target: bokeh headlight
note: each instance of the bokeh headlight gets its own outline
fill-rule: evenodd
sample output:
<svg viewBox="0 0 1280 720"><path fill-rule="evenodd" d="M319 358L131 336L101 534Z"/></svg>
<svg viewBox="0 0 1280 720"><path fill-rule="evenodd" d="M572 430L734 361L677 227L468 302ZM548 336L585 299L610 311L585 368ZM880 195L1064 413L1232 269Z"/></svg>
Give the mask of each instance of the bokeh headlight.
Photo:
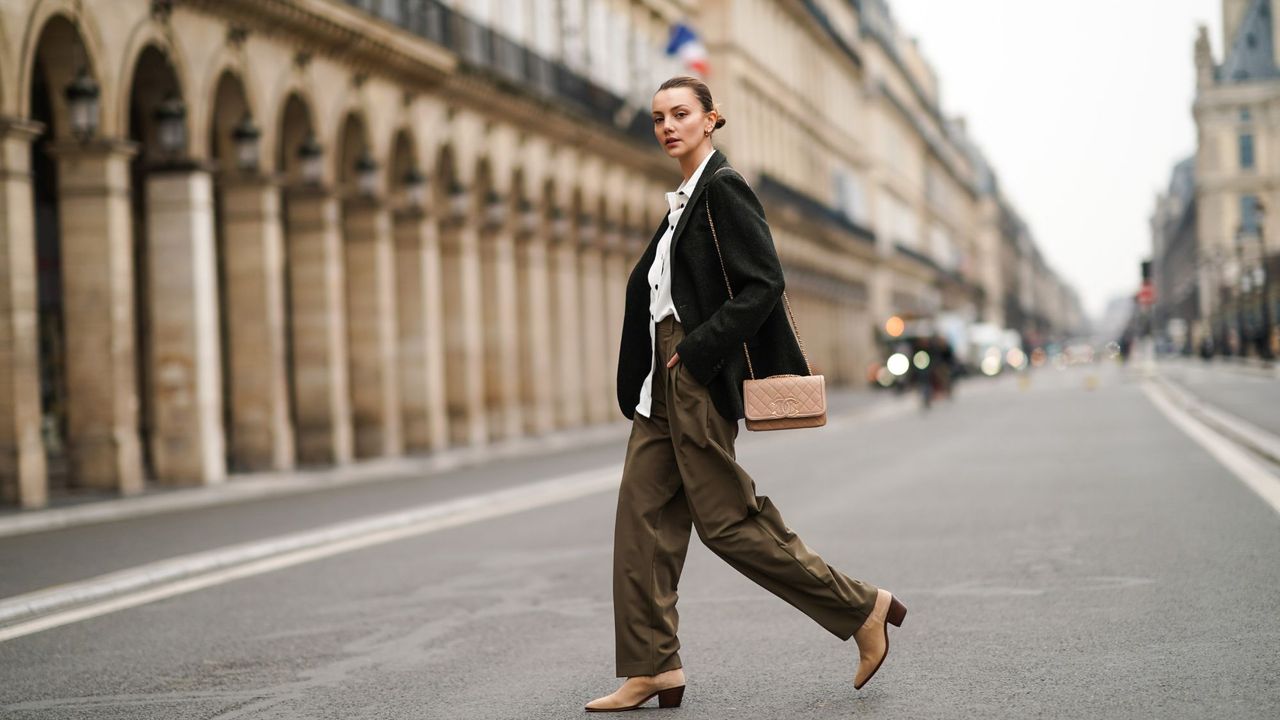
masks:
<svg viewBox="0 0 1280 720"><path fill-rule="evenodd" d="M916 368L922 370L926 369L929 366L930 360L929 354L924 350L920 350L915 353L913 357L913 362Z"/></svg>
<svg viewBox="0 0 1280 720"><path fill-rule="evenodd" d="M909 370L910 362L905 354L901 353L895 353L888 358L886 365L887 369L895 376L902 376Z"/></svg>
<svg viewBox="0 0 1280 720"><path fill-rule="evenodd" d="M981 371L988 376L994 376L999 373L1001 366L1000 356L998 352L995 354L986 354L981 362Z"/></svg>

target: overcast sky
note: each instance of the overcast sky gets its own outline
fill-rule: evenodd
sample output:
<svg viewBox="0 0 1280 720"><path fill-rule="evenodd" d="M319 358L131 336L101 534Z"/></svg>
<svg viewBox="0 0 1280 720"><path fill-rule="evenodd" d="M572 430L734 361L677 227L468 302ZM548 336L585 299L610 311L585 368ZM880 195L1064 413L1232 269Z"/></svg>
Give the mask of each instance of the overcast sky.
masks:
<svg viewBox="0 0 1280 720"><path fill-rule="evenodd" d="M1221 61L1221 0L890 0L902 31L917 38L939 76L944 113L966 116L970 130L998 172L1002 187L1028 222L1049 264L1079 290L1087 312L1096 318L1109 298L1137 290L1140 260L1150 254L1149 218L1157 191L1166 188L1173 164L1195 152L1195 127L1189 110L1194 96L1193 44L1198 24L1208 24L1216 60Z"/></svg>

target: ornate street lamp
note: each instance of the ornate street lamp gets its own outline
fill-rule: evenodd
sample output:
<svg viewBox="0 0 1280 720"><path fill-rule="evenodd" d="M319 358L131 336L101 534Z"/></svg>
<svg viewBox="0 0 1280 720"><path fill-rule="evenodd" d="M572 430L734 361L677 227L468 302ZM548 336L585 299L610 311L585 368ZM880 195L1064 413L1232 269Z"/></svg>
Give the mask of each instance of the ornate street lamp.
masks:
<svg viewBox="0 0 1280 720"><path fill-rule="evenodd" d="M187 142L186 119L186 108L180 97L175 94L170 94L157 107L153 116L157 125L157 138L162 154L171 159L179 157L185 152Z"/></svg>
<svg viewBox="0 0 1280 720"><path fill-rule="evenodd" d="M323 148L317 140L314 134L309 134L299 148L297 154L300 164L300 175L303 182L310 185L320 185L323 179Z"/></svg>
<svg viewBox="0 0 1280 720"><path fill-rule="evenodd" d="M245 112L238 124L232 129L232 138L234 146L237 166L242 172L251 172L259 168L260 152L260 142L261 133L259 129L254 123L250 113Z"/></svg>
<svg viewBox="0 0 1280 720"><path fill-rule="evenodd" d="M405 204L409 209L420 210L424 208L426 204L427 177L415 167L411 167L402 178Z"/></svg>
<svg viewBox="0 0 1280 720"><path fill-rule="evenodd" d="M100 89L94 78L90 75L86 67L82 67L77 75L65 88L64 95L68 106L72 133L83 142L87 142L96 134L99 116L99 103Z"/></svg>
<svg viewBox="0 0 1280 720"><path fill-rule="evenodd" d="M376 196L378 188L378 179L377 175L378 167L377 163L366 149L357 159L355 165L357 188L360 195L367 198Z"/></svg>

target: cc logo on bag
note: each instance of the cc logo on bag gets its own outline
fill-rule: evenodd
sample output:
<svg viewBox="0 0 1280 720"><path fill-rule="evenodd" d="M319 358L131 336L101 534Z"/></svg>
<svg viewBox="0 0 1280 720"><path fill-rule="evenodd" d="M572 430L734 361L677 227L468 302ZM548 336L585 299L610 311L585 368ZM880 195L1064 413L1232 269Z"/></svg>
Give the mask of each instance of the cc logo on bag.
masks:
<svg viewBox="0 0 1280 720"><path fill-rule="evenodd" d="M770 403L770 413L777 417L791 417L797 415L800 409L799 401L794 397L779 398Z"/></svg>

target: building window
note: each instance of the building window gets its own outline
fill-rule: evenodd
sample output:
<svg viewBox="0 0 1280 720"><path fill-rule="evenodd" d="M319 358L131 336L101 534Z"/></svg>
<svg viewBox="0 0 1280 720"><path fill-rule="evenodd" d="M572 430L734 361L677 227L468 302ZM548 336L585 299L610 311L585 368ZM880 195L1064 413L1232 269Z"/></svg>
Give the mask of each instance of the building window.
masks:
<svg viewBox="0 0 1280 720"><path fill-rule="evenodd" d="M1256 233L1259 229L1258 198L1253 195L1246 195L1241 197L1240 212L1241 221L1240 226L1243 231L1251 233Z"/></svg>
<svg viewBox="0 0 1280 720"><path fill-rule="evenodd" d="M1252 169L1255 163L1254 142L1254 136L1250 133L1244 133L1239 136L1239 160L1241 169Z"/></svg>

